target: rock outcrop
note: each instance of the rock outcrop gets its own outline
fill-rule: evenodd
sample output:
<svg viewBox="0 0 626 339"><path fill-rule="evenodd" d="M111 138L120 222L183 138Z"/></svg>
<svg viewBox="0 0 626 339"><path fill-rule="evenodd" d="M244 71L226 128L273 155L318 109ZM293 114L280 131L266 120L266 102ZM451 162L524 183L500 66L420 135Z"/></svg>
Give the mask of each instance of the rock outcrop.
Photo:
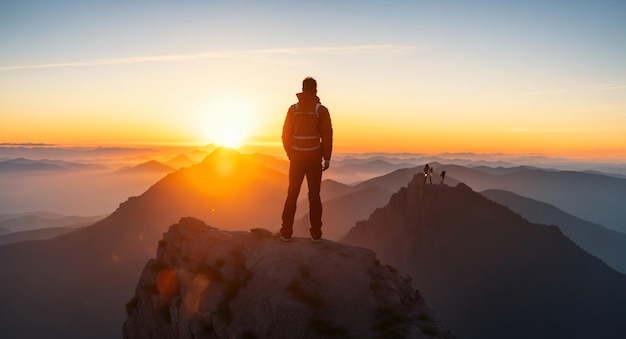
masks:
<svg viewBox="0 0 626 339"><path fill-rule="evenodd" d="M392 267L380 264L371 250L332 242L312 243L306 238L297 238L291 243L284 243L264 229L254 229L249 232L223 231L209 226L196 218L182 218L178 224L172 225L158 245L157 258L148 261L139 280L134 297L126 305L128 318L124 325L124 338L322 338L335 337L376 338L394 337L410 338L447 337L448 333L426 306L419 293L412 289L410 279L404 278Z"/></svg>

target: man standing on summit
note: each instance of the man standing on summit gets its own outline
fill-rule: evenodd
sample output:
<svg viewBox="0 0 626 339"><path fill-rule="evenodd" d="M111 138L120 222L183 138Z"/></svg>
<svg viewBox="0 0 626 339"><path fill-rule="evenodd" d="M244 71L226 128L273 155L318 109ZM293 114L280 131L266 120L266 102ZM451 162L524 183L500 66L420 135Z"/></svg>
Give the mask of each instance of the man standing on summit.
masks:
<svg viewBox="0 0 626 339"><path fill-rule="evenodd" d="M307 179L309 207L310 233L313 242L320 242L322 235L322 206L320 194L322 171L329 168L332 151L333 133L331 119L328 109L322 105L317 94L317 81L311 77L306 77L302 83L302 92L296 94L299 102L289 107L283 127L282 140L284 148L290 161L289 174L289 186L282 216L281 241L291 241L297 200L305 175Z"/></svg>

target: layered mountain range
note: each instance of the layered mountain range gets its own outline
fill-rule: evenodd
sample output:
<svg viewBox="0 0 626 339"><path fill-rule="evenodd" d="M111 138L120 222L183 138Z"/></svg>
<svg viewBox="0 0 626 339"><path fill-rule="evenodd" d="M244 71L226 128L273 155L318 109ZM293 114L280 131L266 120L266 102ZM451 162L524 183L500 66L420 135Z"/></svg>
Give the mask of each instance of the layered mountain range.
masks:
<svg viewBox="0 0 626 339"><path fill-rule="evenodd" d="M607 175L582 172L550 170L524 167L504 168L492 168L482 167L470 168L454 165L444 165L437 170L446 170L447 175L465 183L477 191L496 189L513 192L519 195L550 204L564 211L577 217L626 234L626 179Z"/></svg>
<svg viewBox="0 0 626 339"><path fill-rule="evenodd" d="M8 172L33 171L60 171L83 170L97 170L105 168L98 165L69 162L58 160L50 160L46 159L38 160L34 160L23 158L14 158L16 159L0 160L0 173Z"/></svg>
<svg viewBox="0 0 626 339"><path fill-rule="evenodd" d="M518 337L616 337L625 330L618 315L625 314L624 277L578 247L555 227L530 223L514 212L474 192L467 186L424 185L420 167L404 169L352 186L326 180L323 185L325 239L336 239L347 233L346 242L374 250L384 271L387 263L398 268L401 276L411 275L414 287L419 291L456 336L485 338ZM168 226L187 216L192 216L222 229L209 231L235 239L244 235L228 231L246 231L243 242L260 243L271 240L247 234L253 228L278 229L287 186L285 162L259 155L243 155L227 149L217 149L202 162L170 173L139 196L128 198L114 213L90 226L78 229L50 240L23 242L0 246L0 299L2 303L0 322L0 338L116 338L122 335L122 324L127 317L123 306L132 299L134 287L156 277L152 271L141 273L147 259L153 256ZM447 184L456 185L455 177L477 184L480 190L492 187L483 182L506 182L502 177L536 170L527 168L500 173L436 165L437 173L444 169L448 172ZM205 331L213 325L211 335L265 333L258 329L237 325L234 332L222 321L209 322L203 317ZM350 248L328 242L317 248L327 258ZM351 325L340 325L328 316L315 324L331 332L341 327L353 333ZM304 264L313 244L307 242L305 247L291 247L297 263ZM169 261L157 256L156 264L185 267L185 261ZM175 330L164 318L149 319L154 326ZM136 292L138 310L152 296ZM325 276L309 267L318 284L326 284ZM274 250L274 245L301 245L298 240L292 244L273 243L260 247ZM212 260L202 254L188 260L203 260L212 265ZM531 186L528 179L523 179L515 187ZM304 202L298 207L301 217L307 208ZM305 222L298 226L304 236L307 232ZM542 182L548 170L534 178ZM401 332L423 334L418 320L416 332ZM614 183L602 180L601 187ZM574 179L571 186L583 187ZM359 251L346 250L351 256ZM534 190L544 190L537 183ZM248 313L237 313L238 319Z"/></svg>
<svg viewBox="0 0 626 339"><path fill-rule="evenodd" d="M242 230L258 227L277 229L288 180L285 175L258 164L255 159L227 149L218 149L199 164L170 173L139 197L131 197L112 214L91 226L45 241L16 243L0 246L0 267L4 267L0 279L0 299L2 303L2 315L0 319L0 336L4 338L43 338L47 337L70 338L113 338L121 336L121 325L125 317L123 306L128 300L146 259L153 255L156 246L166 228L184 216L195 216L226 230ZM37 325L32 327L34 318Z"/></svg>
<svg viewBox="0 0 626 339"><path fill-rule="evenodd" d="M487 190L480 193L496 202L508 207L531 222L549 225L555 225L569 238L586 251L602 260L610 266L622 273L626 273L626 234L612 230L588 221L573 216L549 204L530 199L507 191L497 190Z"/></svg>

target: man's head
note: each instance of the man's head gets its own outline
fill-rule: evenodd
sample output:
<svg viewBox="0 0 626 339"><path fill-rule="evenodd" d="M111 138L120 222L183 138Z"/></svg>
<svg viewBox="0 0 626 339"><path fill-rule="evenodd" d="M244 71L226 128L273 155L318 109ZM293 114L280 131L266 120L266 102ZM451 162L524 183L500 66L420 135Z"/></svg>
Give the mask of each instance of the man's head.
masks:
<svg viewBox="0 0 626 339"><path fill-rule="evenodd" d="M314 95L317 91L317 84L315 79L311 77L307 77L303 80L302 85L302 91L305 92L314 93Z"/></svg>

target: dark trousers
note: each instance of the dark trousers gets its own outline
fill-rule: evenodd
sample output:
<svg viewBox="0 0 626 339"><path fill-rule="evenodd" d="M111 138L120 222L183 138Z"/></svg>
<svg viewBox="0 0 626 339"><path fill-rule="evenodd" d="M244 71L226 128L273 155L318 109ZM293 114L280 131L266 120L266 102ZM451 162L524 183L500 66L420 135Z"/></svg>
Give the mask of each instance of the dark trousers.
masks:
<svg viewBox="0 0 626 339"><path fill-rule="evenodd" d="M282 222L281 235L285 237L291 237L293 232L293 226L298 196L305 176L307 177L309 208L310 233L312 238L321 238L322 234L321 230L322 222L322 205L320 195L320 191L322 172L321 160L290 160L289 177L289 186L282 216Z"/></svg>

